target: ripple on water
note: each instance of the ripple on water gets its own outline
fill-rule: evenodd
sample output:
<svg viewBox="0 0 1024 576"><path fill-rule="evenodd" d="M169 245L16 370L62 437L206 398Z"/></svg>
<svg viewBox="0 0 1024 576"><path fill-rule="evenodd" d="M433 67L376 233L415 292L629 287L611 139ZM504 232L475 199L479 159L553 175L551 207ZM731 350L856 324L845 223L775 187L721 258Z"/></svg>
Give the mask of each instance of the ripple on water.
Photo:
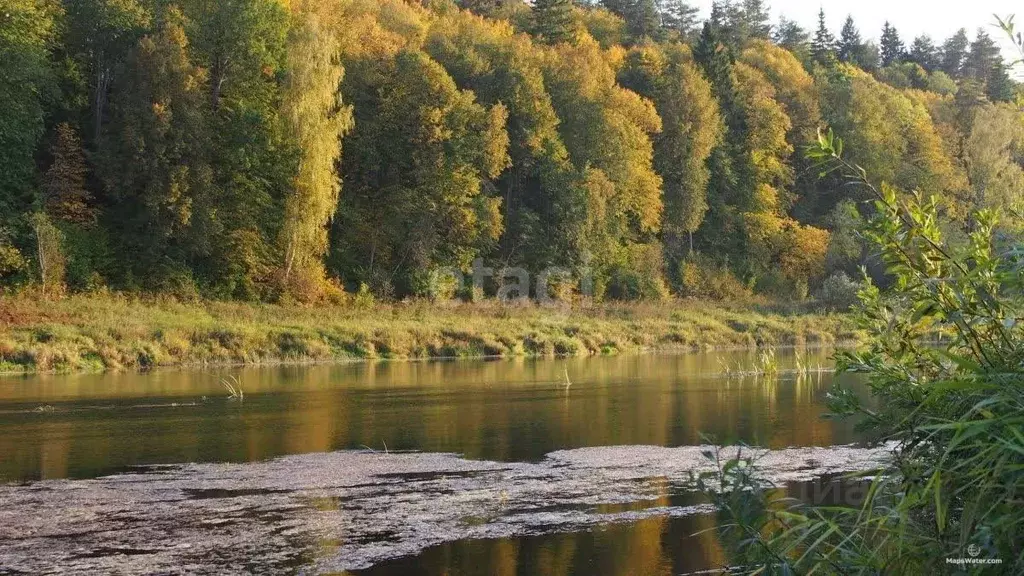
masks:
<svg viewBox="0 0 1024 576"><path fill-rule="evenodd" d="M387 559L414 554L430 546L467 538L497 538L586 529L599 523L636 521L654 516L680 516L711 511L705 505L663 506L666 491L685 491L691 474L712 470L703 447L622 446L556 451L538 463L507 463L468 460L454 454L350 451L289 456L267 461L241 464L193 464L154 467L130 473L85 480L53 480L20 485L0 485L0 572L29 573L214 574L245 571L322 573L365 568ZM874 469L885 465L888 449L842 446L761 451L760 464L774 483L809 480L828 474Z"/></svg>

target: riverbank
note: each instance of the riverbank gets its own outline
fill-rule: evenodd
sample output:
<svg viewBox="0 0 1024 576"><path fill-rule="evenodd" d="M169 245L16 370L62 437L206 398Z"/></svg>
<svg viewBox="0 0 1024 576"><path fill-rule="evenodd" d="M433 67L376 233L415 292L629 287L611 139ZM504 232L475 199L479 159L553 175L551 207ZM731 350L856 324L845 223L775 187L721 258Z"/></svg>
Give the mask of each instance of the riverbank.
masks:
<svg viewBox="0 0 1024 576"><path fill-rule="evenodd" d="M856 340L858 335L847 316L833 314L788 313L691 301L627 304L602 304L565 310L526 305L504 305L496 302L435 304L423 302L315 307L225 302L182 302L111 294L79 295L49 301L27 294L0 296L0 372L56 372L147 369L160 366L344 361L383 358L387 359L496 357L612 354L663 349L712 349L760 346L825 346Z"/></svg>

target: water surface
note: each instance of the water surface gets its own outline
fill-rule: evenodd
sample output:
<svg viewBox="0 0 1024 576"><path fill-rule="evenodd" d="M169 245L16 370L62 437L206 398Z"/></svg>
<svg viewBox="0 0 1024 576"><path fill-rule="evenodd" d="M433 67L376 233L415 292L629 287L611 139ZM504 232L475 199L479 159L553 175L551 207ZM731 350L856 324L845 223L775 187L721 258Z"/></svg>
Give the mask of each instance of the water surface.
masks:
<svg viewBox="0 0 1024 576"><path fill-rule="evenodd" d="M134 574L189 566L189 573L234 571L331 573L347 570L370 574L673 574L719 567L723 561L712 531L694 535L715 522L686 478L707 464L699 447L710 434L720 445L740 442L770 448L772 480L792 484L877 463L879 453L849 447L815 450L858 441L851 425L820 419L832 374L795 375L793 354L780 354L782 376L777 379L737 375L757 363L753 353L655 355L553 360L398 362L309 366L0 378L0 494L6 505L0 516L0 567L17 562L24 572L101 571L117 565ZM228 399L220 380L236 376L246 393L243 401ZM804 366L830 366L827 351L801 357Z"/></svg>

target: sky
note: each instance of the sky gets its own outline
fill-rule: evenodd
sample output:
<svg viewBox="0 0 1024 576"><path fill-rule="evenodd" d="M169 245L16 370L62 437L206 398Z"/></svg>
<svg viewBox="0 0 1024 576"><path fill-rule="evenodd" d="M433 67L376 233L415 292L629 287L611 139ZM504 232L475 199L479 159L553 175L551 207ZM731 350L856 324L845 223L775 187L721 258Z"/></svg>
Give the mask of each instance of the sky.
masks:
<svg viewBox="0 0 1024 576"><path fill-rule="evenodd" d="M977 28L984 27L993 38L1005 45L1006 58L1017 57L1008 41L1003 42L1002 32L992 26L995 22L993 14L1004 16L1017 13L1019 22L1024 23L1024 0L842 0L766 0L772 9L774 24L782 14L812 32L817 28L817 16L820 8L824 8L829 26L837 37L847 14L852 15L863 37L878 39L883 25L886 20L896 27L904 41L909 46L915 36L925 33L929 34L938 45L962 27L967 29L972 40ZM711 0L694 0L693 4L699 6L705 18L710 12Z"/></svg>

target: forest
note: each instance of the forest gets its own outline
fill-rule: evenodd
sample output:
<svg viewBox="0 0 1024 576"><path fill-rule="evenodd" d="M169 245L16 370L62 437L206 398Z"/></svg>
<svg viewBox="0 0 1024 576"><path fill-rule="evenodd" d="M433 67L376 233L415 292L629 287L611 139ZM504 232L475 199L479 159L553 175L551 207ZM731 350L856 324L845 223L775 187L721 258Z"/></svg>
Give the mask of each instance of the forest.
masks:
<svg viewBox="0 0 1024 576"><path fill-rule="evenodd" d="M878 183L939 198L940 227L950 239L968 238L980 209L1000 209L999 236L1019 239L1024 231L1024 95L988 30L960 31L948 38L904 38L888 23L882 31L860 30L850 17L839 31L829 30L822 10L817 30L805 30L789 19L772 22L762 0L718 1L706 22L683 0L232 0L4 0L0 30L0 286L13 290L33 285L50 294L111 290L189 298L274 302L342 301L355 292L383 299L493 296L498 286L470 295L438 279L437 269L468 270L475 260L534 271L555 266L593 277L595 300L653 300L671 297L796 300L855 288L862 268L879 275L877 258L858 232L869 209L863 192L808 160L805 151L826 130L843 138L847 157Z"/></svg>

